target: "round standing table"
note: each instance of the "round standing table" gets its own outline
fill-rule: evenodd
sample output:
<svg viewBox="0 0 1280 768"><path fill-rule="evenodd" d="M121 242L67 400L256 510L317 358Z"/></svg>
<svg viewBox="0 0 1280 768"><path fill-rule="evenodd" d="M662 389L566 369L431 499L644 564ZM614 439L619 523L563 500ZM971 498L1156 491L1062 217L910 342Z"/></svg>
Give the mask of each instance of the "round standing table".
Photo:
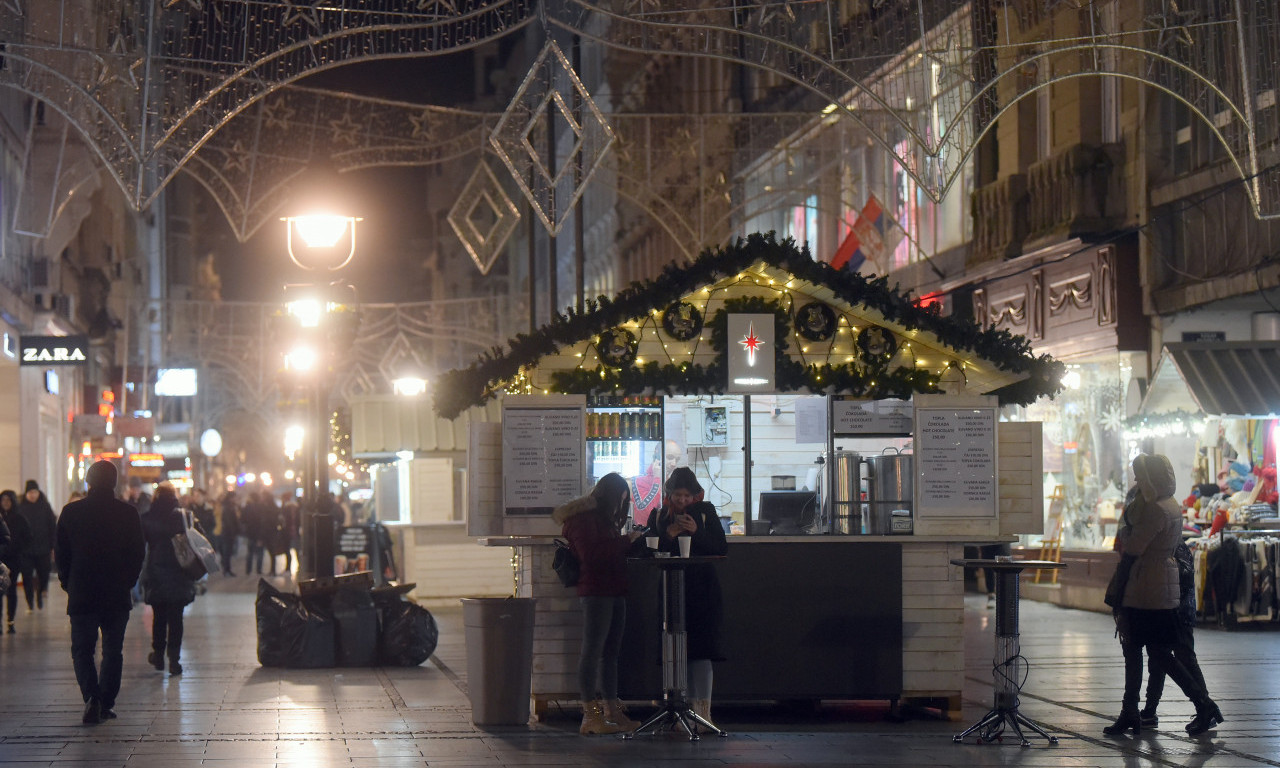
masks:
<svg viewBox="0 0 1280 768"><path fill-rule="evenodd" d="M1023 569L1059 569L1065 567L1062 563L1047 561L1022 561L982 559L952 559L950 563L968 568L992 569L996 574L996 595L995 650L993 659L994 705L978 722L953 738L954 743L961 743L968 735L976 733L981 741L988 742L1001 738L1006 726L1010 727L1020 740L1021 746L1029 748L1030 744L1022 730L1022 726L1029 728L1053 745L1058 743L1057 737L1049 735L1043 729L1020 714L1018 710L1020 689L1025 675L1026 660L1019 652L1019 576Z"/></svg>
<svg viewBox="0 0 1280 768"><path fill-rule="evenodd" d="M692 741L700 740L694 725L698 725L722 737L729 734L691 710L687 698L687 644L685 612L684 571L688 565L724 560L724 556L693 556L688 558L672 557L657 557L635 558L661 569L663 616L662 638L663 698L660 709L624 738L631 738L648 730L656 730L664 725L680 726Z"/></svg>

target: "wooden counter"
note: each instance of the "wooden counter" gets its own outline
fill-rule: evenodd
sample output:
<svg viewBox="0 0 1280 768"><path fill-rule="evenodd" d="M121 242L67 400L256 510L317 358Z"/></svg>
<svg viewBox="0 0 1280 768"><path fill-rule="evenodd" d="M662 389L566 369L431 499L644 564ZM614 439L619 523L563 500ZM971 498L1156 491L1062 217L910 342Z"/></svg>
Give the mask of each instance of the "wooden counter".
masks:
<svg viewBox="0 0 1280 768"><path fill-rule="evenodd" d="M964 670L962 571L948 562L963 555L963 544L943 537L865 536L729 537L728 559L718 566L725 605L725 661L716 664L715 700L923 699L958 718ZM561 586L551 568L553 536L490 537L481 542L489 546L515 546L520 552L519 596L537 598L532 689L535 713L544 712L551 701L577 701L576 679L581 621L575 590ZM620 676L621 696L646 701L660 695L659 640L657 575L637 562L630 569L633 580Z"/></svg>

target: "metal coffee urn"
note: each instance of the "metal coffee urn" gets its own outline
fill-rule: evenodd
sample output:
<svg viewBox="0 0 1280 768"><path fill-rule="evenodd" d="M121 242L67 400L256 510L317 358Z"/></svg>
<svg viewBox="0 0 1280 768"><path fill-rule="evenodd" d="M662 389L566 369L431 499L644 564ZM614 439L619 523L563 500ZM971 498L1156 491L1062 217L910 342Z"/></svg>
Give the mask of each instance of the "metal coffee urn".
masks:
<svg viewBox="0 0 1280 768"><path fill-rule="evenodd" d="M907 453L884 453L879 455L863 457L867 466L868 482L869 533L882 535L897 534L910 534L913 528L912 505L914 476L912 455Z"/></svg>
<svg viewBox="0 0 1280 768"><path fill-rule="evenodd" d="M838 450L834 453L835 459L834 513L833 526L835 534L859 534L863 532L863 510L864 506L861 489L861 472L862 458L858 453Z"/></svg>

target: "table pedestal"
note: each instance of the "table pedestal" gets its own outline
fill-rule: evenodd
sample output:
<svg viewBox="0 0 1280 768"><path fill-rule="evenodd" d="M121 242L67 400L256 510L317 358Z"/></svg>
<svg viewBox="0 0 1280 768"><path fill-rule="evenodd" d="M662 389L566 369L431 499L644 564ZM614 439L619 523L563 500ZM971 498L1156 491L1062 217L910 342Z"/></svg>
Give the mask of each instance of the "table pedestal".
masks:
<svg viewBox="0 0 1280 768"><path fill-rule="evenodd" d="M1027 674L1027 660L1020 654L1019 639L1019 573L1026 568L1061 568L1062 564L1034 561L952 560L953 564L969 567L979 567L996 571L995 644L993 661L994 705L980 720L952 739L956 743L962 743L967 736L975 733L982 742L1002 741L1005 728L1010 728L1017 736L1022 747L1029 747L1030 743L1022 730L1024 726L1044 738L1052 745L1058 744L1058 738L1050 735L1039 726L1023 716L1018 712L1020 691Z"/></svg>
<svg viewBox="0 0 1280 768"><path fill-rule="evenodd" d="M662 640L663 698L659 710L647 719L633 732L623 735L627 740L647 731L656 731L665 726L672 728L679 726L692 741L699 740L698 726L722 737L729 735L706 718L701 717L690 708L687 698L687 640L685 618L684 567L693 562L720 558L670 558L653 560L662 570L663 632Z"/></svg>

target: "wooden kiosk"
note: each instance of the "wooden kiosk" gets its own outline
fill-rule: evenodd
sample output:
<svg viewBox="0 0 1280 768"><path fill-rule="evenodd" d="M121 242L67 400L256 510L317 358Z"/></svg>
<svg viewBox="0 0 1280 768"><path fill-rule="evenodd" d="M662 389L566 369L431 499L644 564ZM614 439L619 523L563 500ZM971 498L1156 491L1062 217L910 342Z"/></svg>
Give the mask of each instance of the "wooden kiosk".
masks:
<svg viewBox="0 0 1280 768"><path fill-rule="evenodd" d="M716 664L715 700L906 699L939 707L957 717L963 681L963 573L948 561L962 557L964 544L1011 540L1015 534L1042 532L1044 503L1039 423L1000 423L996 409L1056 391L1062 365L1033 355L1026 340L946 317L888 288L884 280L833 270L790 242L757 234L624 291L513 340L509 346L441 378L435 403L444 418L497 397L503 402L501 422L472 424L468 459L468 533L485 545L514 547L516 596L536 598L532 694L538 714L553 700L575 701L580 624L576 593L561 586L549 566L557 529L550 508L589 491L600 454L619 454L599 434L619 420L599 403L622 403L621 430L633 429L660 448L697 413L709 441L742 433L740 452L730 440L715 457L744 453L740 478L707 459L712 447L689 449L690 463L723 492L730 555L718 568L725 599L725 661ZM902 527L837 526L832 505L841 487L833 458L846 443L880 438L910 450L916 468L893 511ZM787 453L761 450L759 444L789 430L819 458L813 514L799 531L769 534L755 507L753 489ZM650 701L660 690L655 568L633 567L620 685L622 697ZM847 417L850 407L910 399L900 433L860 433L868 419ZM769 493L805 493L781 473ZM663 435L653 433L655 407L662 413ZM761 417L750 398L769 403Z"/></svg>

